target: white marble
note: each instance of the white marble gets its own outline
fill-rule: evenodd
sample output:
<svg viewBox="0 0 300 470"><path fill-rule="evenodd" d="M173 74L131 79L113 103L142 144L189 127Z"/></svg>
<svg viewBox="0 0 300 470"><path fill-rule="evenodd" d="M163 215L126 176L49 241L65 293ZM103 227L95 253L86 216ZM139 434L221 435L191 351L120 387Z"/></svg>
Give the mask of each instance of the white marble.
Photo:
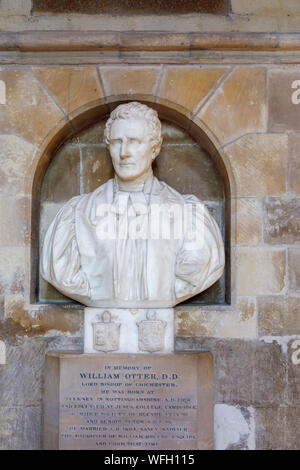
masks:
<svg viewBox="0 0 300 470"><path fill-rule="evenodd" d="M136 102L117 106L106 123L105 139L110 152L116 176L91 193L74 197L61 208L49 228L44 239L40 266L42 277L65 295L91 307L124 308L165 308L172 307L208 288L220 278L224 269L224 250L222 238L218 225L203 204L194 195L182 195L165 183L153 178L152 163L159 153L162 142L161 125L155 110Z"/></svg>
<svg viewBox="0 0 300 470"><path fill-rule="evenodd" d="M96 308L85 308L84 319L84 353L115 353L166 354L174 352L174 316L173 309L118 309ZM106 342L111 343L110 336L115 336L118 325L120 334L119 339L119 349L103 351L94 348L94 337L93 324L105 323L102 316L105 312L109 312L110 316L108 329L106 331L106 337L101 338L105 348ZM141 346L150 344L152 347L160 343L153 338L159 333L159 341L161 338L160 333L163 333L163 349L153 351L141 349ZM145 329L147 336L145 336Z"/></svg>
<svg viewBox="0 0 300 470"><path fill-rule="evenodd" d="M1 340L0 343L0 364L2 365L6 364L6 346L4 342L4 341Z"/></svg>

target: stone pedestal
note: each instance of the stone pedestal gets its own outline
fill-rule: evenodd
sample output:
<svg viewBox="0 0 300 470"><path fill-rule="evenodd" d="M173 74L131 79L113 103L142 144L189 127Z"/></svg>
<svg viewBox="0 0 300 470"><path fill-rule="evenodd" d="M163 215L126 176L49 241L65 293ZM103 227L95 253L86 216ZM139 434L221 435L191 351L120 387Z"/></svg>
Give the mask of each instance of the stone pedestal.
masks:
<svg viewBox="0 0 300 470"><path fill-rule="evenodd" d="M174 311L172 308L164 309L145 309L85 308L84 321L84 353L140 353L167 354L174 352Z"/></svg>
<svg viewBox="0 0 300 470"><path fill-rule="evenodd" d="M45 449L93 449L128 450L132 449L155 450L192 450L213 448L213 366L211 353L185 353L158 355L127 354L102 355L65 352L48 352L46 356L44 443Z"/></svg>

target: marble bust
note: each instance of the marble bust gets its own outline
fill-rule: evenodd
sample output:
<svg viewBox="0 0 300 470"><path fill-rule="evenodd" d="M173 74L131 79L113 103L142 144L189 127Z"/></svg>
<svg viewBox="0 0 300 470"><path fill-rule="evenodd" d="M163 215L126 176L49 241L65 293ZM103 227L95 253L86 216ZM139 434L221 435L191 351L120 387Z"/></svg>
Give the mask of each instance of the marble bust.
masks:
<svg viewBox="0 0 300 470"><path fill-rule="evenodd" d="M42 277L65 295L89 307L122 308L168 308L208 288L221 277L224 267L224 247L219 227L204 205L194 195L183 195L153 176L152 163L159 153L162 144L161 125L156 111L138 102L132 102L116 107L107 122L104 135L112 160L116 176L91 193L74 197L61 208L48 229L43 244L40 265Z"/></svg>

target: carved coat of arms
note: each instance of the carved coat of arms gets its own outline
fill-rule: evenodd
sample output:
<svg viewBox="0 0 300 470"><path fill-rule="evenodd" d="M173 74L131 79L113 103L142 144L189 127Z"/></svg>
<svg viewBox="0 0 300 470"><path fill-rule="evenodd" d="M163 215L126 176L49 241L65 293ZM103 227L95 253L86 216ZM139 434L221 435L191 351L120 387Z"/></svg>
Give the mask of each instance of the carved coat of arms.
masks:
<svg viewBox="0 0 300 470"><path fill-rule="evenodd" d="M142 321L138 323L138 336L139 348L141 351L154 352L160 351L164 349L164 344L165 330L167 323L163 321L155 319L157 314L148 312L147 315L147 320Z"/></svg>
<svg viewBox="0 0 300 470"><path fill-rule="evenodd" d="M120 346L120 323L111 322L111 314L107 311L102 314L102 321L92 323L93 327L93 346L96 351L106 352L118 350Z"/></svg>

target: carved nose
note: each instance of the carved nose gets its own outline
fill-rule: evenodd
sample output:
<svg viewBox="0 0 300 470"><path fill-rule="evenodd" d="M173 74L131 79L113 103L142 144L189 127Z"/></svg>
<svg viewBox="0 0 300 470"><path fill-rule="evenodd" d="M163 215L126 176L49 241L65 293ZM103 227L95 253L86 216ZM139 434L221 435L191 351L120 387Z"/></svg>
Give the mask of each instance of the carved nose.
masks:
<svg viewBox="0 0 300 470"><path fill-rule="evenodd" d="M120 157L121 159L125 159L129 157L130 155L128 150L127 141L125 138L122 142Z"/></svg>

